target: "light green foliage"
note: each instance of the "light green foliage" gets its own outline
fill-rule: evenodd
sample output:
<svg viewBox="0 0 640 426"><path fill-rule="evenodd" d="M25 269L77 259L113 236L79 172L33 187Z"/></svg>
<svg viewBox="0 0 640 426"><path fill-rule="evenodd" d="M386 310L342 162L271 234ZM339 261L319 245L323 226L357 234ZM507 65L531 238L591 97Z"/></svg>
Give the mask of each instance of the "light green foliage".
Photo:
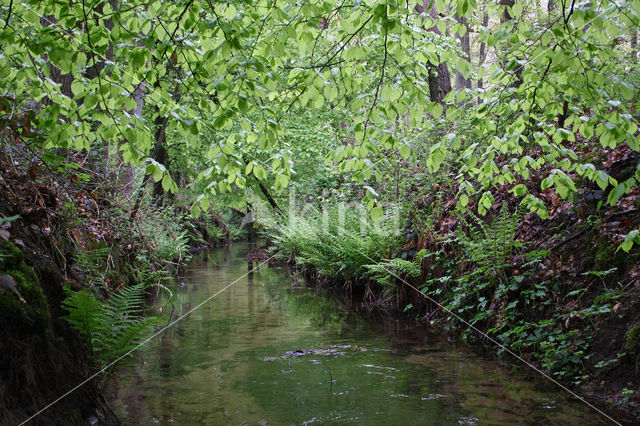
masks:
<svg viewBox="0 0 640 426"><path fill-rule="evenodd" d="M637 184L636 177L618 183L573 148L579 136L585 146L612 149L624 143L638 151L638 121L631 110L639 83L637 64L627 61L611 41L638 25L639 1L616 3L598 0L578 5L553 19L537 21L518 1L510 13L514 20L481 28L479 40L498 53L500 59L477 70L460 55L455 39L424 30L436 26L442 34L464 31L447 16L434 21L425 13L418 15L408 3L382 1L339 3L334 1L310 2L260 0L251 4L148 0L111 3L97 0L74 3L27 0L0 7L7 23L0 32L0 88L12 98L19 110L37 102L39 107L29 135L42 151L58 148L87 150L107 144L125 160L140 165L167 191L179 191L166 165L151 157L159 120L168 119L166 130L174 150L191 154L175 166L188 168L192 153L196 167L194 215L210 206L209 194L240 194L250 181L266 182L278 189L285 189L292 176L285 120L293 114L316 114L330 110L343 117L344 143L328 147L340 168L361 183L374 178L384 182L397 159L410 160L415 149L427 145L426 166L432 174L453 159L459 164L461 208L465 208L469 197L483 193L478 211L486 212L490 191L521 178L527 181L535 171L550 170L542 183L564 197L572 196L578 175L611 191L608 200L612 204ZM444 61L468 78L485 77L485 90L449 93L443 104L429 102L429 68ZM487 2L481 12L475 1L458 0L450 11L476 20L485 12L494 17L503 14L500 2ZM527 207L545 217L547 207L532 195L526 198ZM55 68L72 77L71 94L55 77ZM435 129L446 129L438 138L421 139ZM438 12L445 14L444 2L434 2ZM143 114L134 114L139 101L144 105ZM527 186L517 186L516 193L526 195Z"/></svg>
<svg viewBox="0 0 640 426"><path fill-rule="evenodd" d="M122 288L112 293L106 301L99 300L91 291L84 289L76 292L65 287L67 297L63 302L63 306L69 313L64 318L78 331L88 347L94 366L99 369L123 356L129 356L128 352L134 348L150 330L155 319L151 317L142 317L142 310L144 300L144 283Z"/></svg>

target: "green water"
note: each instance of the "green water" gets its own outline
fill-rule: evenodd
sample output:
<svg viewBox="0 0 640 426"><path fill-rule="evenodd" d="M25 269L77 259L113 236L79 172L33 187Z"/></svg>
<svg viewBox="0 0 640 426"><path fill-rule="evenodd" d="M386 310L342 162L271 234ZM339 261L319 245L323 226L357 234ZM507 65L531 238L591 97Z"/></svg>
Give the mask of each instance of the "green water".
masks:
<svg viewBox="0 0 640 426"><path fill-rule="evenodd" d="M117 395L112 403L116 412L126 424L207 425L234 424L299 424L318 423L415 425L480 424L605 424L598 414L509 360L499 361L429 334L424 330L391 321L384 323L363 319L335 298L304 288L293 289L288 274L263 266L248 278L247 245L241 244L207 253L208 260L192 262L186 276L172 286L176 297L174 319L232 282L237 282L154 340L142 354L143 365L119 374ZM172 308L160 299L155 308L171 312Z"/></svg>

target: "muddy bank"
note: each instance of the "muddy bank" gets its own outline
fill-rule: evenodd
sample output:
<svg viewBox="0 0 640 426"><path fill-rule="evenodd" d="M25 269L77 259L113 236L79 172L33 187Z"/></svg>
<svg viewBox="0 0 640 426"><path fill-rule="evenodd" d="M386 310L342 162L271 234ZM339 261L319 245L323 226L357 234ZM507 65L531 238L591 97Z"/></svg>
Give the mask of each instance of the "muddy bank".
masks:
<svg viewBox="0 0 640 426"><path fill-rule="evenodd" d="M61 290L64 279L58 268L44 254L26 246L21 251L13 242L0 242L0 270L5 277L10 276L15 280L17 290L24 299L22 303L14 293L3 288L0 292L0 321L3 325L0 329L0 397L0 424L16 424L24 421L90 377L88 363L84 344L76 332L60 317L64 314L60 308L62 296ZM31 424L86 424L86 419L92 417L101 418L104 424L117 424L94 383L89 382L37 416Z"/></svg>

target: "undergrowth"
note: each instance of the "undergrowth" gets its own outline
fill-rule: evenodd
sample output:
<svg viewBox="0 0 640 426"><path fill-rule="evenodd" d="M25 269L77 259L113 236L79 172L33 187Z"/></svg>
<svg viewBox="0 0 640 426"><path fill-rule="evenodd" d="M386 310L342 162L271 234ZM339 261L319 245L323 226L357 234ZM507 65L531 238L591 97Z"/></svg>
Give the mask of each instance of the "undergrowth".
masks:
<svg viewBox="0 0 640 426"><path fill-rule="evenodd" d="M319 274L331 278L341 277L347 280L364 276L370 270L367 266L390 256L393 249L398 245L399 237L395 220L390 216L382 217L374 224L364 210L353 206L337 205L321 210L310 208L290 216L287 221L282 221L274 238L279 248L281 256L293 258L300 264L313 265Z"/></svg>
<svg viewBox="0 0 640 426"><path fill-rule="evenodd" d="M78 291L72 291L69 287L65 287L66 298L63 302L63 306L69 313L64 317L80 334L86 344L93 367L98 370L122 357L131 358L130 351L134 349L157 321L155 317L143 317L142 310L145 302L144 297L145 286L143 283L121 288L111 293L109 298L105 300L99 299L92 291L85 289Z"/></svg>

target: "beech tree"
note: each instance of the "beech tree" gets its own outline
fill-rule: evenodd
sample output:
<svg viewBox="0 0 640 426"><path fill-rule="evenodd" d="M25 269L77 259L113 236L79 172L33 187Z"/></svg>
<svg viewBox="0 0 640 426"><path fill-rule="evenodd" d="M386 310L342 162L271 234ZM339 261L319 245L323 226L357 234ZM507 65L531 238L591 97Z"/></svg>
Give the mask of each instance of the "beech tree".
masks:
<svg viewBox="0 0 640 426"><path fill-rule="evenodd" d="M346 142L327 155L358 183L385 177L373 161L384 152L396 152L404 160L413 161L417 146L428 153L424 161L433 173L452 156L466 160L459 174L459 208L465 209L472 198L481 214L493 203L492 189L505 184L524 197L523 204L544 217L547 205L528 193L532 172L544 173L541 186L554 189L560 197L570 197L580 182L591 181L608 192L608 202L614 203L640 180L640 172L622 183L602 171L597 164L579 156L565 141L583 143L613 149L625 144L638 151L638 119L634 112L638 91L637 67L610 42L638 29L640 1L563 3L548 23L530 18L519 1L486 2L481 11L474 0L456 0L449 16L443 0L431 0L411 5L394 1L346 2L304 2L260 0L251 3L186 0L167 2L149 0L113 1L27 0L0 5L4 23L1 33L0 82L4 101L33 114L28 139L45 161L55 161L47 153L62 149L85 151L102 148L141 170L166 193L186 192L196 217L217 196L241 197L248 184L271 195L286 190L295 171L291 150L282 138L282 119L303 111L339 111ZM491 48L504 53L479 69L447 33L465 35L467 22L481 22L484 16L503 17L502 22L486 21L480 32L481 60ZM158 151L169 138L180 154L181 171L196 169L180 188L172 176L169 159ZM482 81L482 92L451 90L450 68L466 80ZM367 195L372 216L381 214L375 195ZM70 87L57 77L56 70L72 79ZM498 167L497 158L511 158L509 167ZM432 138L415 138L417 134L440 135ZM43 17L51 17L51 24L43 24Z"/></svg>

